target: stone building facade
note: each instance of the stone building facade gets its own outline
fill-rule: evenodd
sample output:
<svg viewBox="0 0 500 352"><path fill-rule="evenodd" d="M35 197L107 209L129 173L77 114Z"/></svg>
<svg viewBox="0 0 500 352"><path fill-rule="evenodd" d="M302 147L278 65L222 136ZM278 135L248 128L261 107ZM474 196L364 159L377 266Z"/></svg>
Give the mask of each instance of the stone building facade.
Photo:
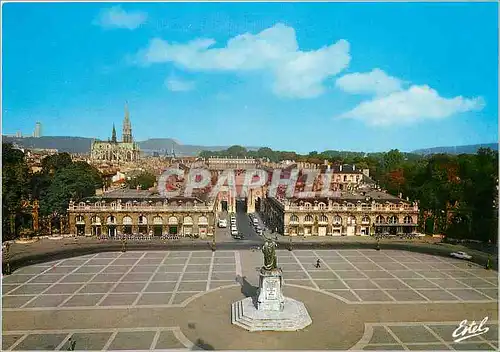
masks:
<svg viewBox="0 0 500 352"><path fill-rule="evenodd" d="M122 136L122 141L117 141L115 126L113 126L111 139L107 141L93 140L91 148L91 154L90 158L92 162L128 162L140 160L140 149L138 144L133 141L131 122L129 116L128 105L125 108L125 115L123 123Z"/></svg>
<svg viewBox="0 0 500 352"><path fill-rule="evenodd" d="M417 227L419 212L417 204L409 202L381 191L371 191L364 194L342 194L340 198L288 199L280 200L276 198L265 198L261 208L261 213L267 225L279 232L289 236L352 236L356 235L365 236L376 234L407 234L414 233Z"/></svg>
<svg viewBox="0 0 500 352"><path fill-rule="evenodd" d="M185 236L198 234L201 238L213 235L215 228L215 219L214 202L206 201L196 197L189 197L164 198L149 191L122 189L106 193L99 197L92 197L77 203L71 201L68 209L69 219L69 228L71 233L79 235L107 235L111 236L119 234L152 234L158 236L167 234Z"/></svg>
<svg viewBox="0 0 500 352"><path fill-rule="evenodd" d="M259 164L258 160L251 158L231 158L215 157L211 157L206 160L206 164L210 170L222 170L231 169L235 170L240 169L249 169L256 168Z"/></svg>

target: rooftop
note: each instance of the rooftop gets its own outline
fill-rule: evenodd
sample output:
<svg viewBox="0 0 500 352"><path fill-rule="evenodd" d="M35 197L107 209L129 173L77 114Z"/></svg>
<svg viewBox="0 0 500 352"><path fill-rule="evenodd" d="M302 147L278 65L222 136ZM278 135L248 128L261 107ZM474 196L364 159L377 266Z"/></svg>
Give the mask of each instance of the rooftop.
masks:
<svg viewBox="0 0 500 352"><path fill-rule="evenodd" d="M108 200L110 201L118 199L127 200L135 200L139 201L148 200L163 200L167 199L170 201L181 201L185 202L189 201L193 202L194 201L201 203L205 202L208 198L205 194L196 194L196 196L190 197L179 196L171 197L165 197L161 195L156 191L146 190L139 190L123 188L107 192L99 196L88 197L88 199L93 201L102 200Z"/></svg>

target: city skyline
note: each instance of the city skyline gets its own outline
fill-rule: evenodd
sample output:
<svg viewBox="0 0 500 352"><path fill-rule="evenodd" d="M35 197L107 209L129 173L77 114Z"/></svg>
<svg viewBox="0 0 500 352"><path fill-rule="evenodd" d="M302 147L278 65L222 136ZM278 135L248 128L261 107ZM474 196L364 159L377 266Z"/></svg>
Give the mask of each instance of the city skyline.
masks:
<svg viewBox="0 0 500 352"><path fill-rule="evenodd" d="M393 149L408 150L438 146L488 143L498 140L497 3L430 4L426 3L381 3L377 4L345 3L300 4L230 3L220 4L198 3L129 3L19 4L9 3L3 5L3 134L14 134L21 129L25 135L38 120L43 123L44 135L65 135L109 139L112 124L123 120L125 101L129 101L130 116L135 140L170 138L192 145L225 145L268 146L276 150L294 150L301 152L330 149L376 151Z"/></svg>

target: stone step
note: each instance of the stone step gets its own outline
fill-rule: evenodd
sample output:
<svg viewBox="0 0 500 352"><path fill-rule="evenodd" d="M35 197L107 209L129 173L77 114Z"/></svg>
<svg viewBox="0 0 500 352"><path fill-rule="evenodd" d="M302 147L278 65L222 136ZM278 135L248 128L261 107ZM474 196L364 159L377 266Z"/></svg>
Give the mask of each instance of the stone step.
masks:
<svg viewBox="0 0 500 352"><path fill-rule="evenodd" d="M231 306L231 320L232 324L235 324L237 318L236 311L236 304L233 303Z"/></svg>
<svg viewBox="0 0 500 352"><path fill-rule="evenodd" d="M252 320L246 317L242 314L242 305L241 301L239 301L232 305L232 309L234 312L234 317L233 321L237 323L241 326L247 328L247 327L251 327L252 323L253 323Z"/></svg>
<svg viewBox="0 0 500 352"><path fill-rule="evenodd" d="M276 315L273 319L273 316L261 319L262 315L256 314L256 313L249 304L249 300L242 300L232 304L231 311L231 319L233 324L249 331L297 331L302 329L312 323L307 311L303 305L301 306L300 302L290 301L289 302L294 305L294 309L299 311L300 313L288 311L288 316L284 317L285 316Z"/></svg>

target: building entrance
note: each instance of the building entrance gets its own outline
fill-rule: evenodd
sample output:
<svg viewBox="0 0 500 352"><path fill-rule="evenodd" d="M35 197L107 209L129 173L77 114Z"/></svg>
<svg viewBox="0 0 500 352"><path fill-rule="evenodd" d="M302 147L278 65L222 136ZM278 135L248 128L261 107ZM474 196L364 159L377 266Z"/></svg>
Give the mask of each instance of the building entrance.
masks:
<svg viewBox="0 0 500 352"><path fill-rule="evenodd" d="M247 213L247 198L241 198L236 200L236 212L241 213Z"/></svg>

